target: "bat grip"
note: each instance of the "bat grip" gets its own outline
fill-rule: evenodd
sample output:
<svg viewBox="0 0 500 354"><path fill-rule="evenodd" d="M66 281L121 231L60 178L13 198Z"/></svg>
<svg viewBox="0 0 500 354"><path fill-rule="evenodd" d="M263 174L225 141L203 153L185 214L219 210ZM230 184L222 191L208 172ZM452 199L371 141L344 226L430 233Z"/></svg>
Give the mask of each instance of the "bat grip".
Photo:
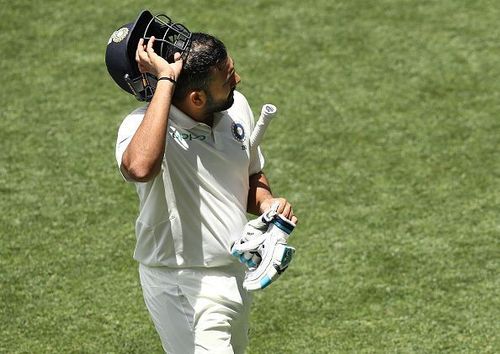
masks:
<svg viewBox="0 0 500 354"><path fill-rule="evenodd" d="M268 124L275 115L277 113L277 109L274 105L270 104L265 104L262 108L260 116L256 124L253 132L250 138L250 144L251 148L256 148L261 142Z"/></svg>

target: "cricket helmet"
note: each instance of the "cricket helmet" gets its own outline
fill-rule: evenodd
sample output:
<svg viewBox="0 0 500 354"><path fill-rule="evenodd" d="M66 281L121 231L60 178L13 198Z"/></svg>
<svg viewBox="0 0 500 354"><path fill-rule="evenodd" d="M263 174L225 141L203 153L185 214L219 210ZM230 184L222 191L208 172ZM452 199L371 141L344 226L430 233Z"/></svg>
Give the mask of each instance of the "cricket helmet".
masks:
<svg viewBox="0 0 500 354"><path fill-rule="evenodd" d="M135 22L129 23L122 26L113 33L110 38L107 45L105 59L106 65L109 73L117 85L127 92L132 94L140 101L150 101L156 88L157 78L150 74L143 74L139 71L135 56L138 42L140 38L144 39L146 43L153 36L156 38L153 46L154 51L169 62L173 62L173 57L176 52L180 53L185 61L191 44L191 32L183 25L179 23L174 23L168 16L161 14L153 16L149 11L145 10L140 13Z"/></svg>

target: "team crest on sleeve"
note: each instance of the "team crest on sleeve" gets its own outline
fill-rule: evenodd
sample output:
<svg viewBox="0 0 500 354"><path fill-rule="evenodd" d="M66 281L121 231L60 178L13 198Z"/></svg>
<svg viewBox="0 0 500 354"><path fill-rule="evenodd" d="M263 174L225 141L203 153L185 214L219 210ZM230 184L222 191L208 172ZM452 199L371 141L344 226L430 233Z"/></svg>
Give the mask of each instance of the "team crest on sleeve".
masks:
<svg viewBox="0 0 500 354"><path fill-rule="evenodd" d="M233 137L239 142L244 142L246 137L245 130L242 124L238 122L233 122L231 128Z"/></svg>

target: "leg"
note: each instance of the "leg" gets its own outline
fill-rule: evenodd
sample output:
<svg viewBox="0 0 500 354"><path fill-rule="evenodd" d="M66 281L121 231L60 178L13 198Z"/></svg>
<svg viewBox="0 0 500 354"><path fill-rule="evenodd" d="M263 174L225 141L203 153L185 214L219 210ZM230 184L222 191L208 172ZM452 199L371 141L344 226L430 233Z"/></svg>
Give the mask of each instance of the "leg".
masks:
<svg viewBox="0 0 500 354"><path fill-rule="evenodd" d="M194 321L195 353L216 353L221 354L244 353L248 340L247 334L251 299L250 294L243 289L242 284L245 270L241 264L224 267L199 269L184 269L180 278L180 287L194 310Z"/></svg>
<svg viewBox="0 0 500 354"><path fill-rule="evenodd" d="M144 299L152 320L159 335L165 352L172 354L190 354L194 353L194 342L193 325L194 311L180 291L177 285L176 275L177 271L164 268L153 268L140 265L139 270Z"/></svg>

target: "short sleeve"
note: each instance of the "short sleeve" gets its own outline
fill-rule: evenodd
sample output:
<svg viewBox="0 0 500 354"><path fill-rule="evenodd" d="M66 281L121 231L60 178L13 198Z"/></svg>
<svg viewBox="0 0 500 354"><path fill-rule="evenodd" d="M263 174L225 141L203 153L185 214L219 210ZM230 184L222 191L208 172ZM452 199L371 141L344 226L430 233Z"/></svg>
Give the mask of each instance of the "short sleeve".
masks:
<svg viewBox="0 0 500 354"><path fill-rule="evenodd" d="M121 170L122 159L123 155L131 140L141 123L143 119L147 106L138 109L133 112L126 117L123 121L119 128L118 133L117 139L116 143L115 156L118 166ZM127 179L124 175L123 178Z"/></svg>

